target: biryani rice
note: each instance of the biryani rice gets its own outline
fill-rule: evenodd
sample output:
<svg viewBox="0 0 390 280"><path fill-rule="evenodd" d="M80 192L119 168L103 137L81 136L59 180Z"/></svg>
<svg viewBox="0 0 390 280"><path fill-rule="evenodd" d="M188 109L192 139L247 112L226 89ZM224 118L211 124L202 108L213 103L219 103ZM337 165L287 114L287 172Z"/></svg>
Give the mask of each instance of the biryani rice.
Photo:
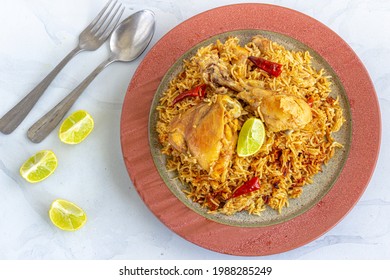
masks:
<svg viewBox="0 0 390 280"><path fill-rule="evenodd" d="M156 109L158 113L157 131L163 154L167 155L167 169L177 173L184 186L183 190L188 198L208 209L210 213L217 212L230 215L243 210L254 215L259 215L269 207L279 212L289 204L289 199L299 198L304 186L312 182L313 178L332 157L336 149L343 146L334 140L332 133L338 131L344 122L343 113L337 97L331 97L331 81L323 69L317 70L312 67L312 58L309 52L287 50L279 44L270 41L268 48L261 50L252 42L242 45L237 37L230 37L223 43L218 40L213 44L199 48L194 56L183 62L183 71L171 80L168 87L162 96ZM172 106L173 99L180 93L203 83L197 60L213 52L217 53L228 69L233 79L243 84L249 80L266 89L298 96L311 101L313 120L301 130L275 133L267 131L266 140L259 152L250 157L239 157L235 152L227 171L227 178L223 183L212 179L205 171L200 168L196 161L189 153L185 154L176 151L168 142L168 126L174 118L200 102L212 102L216 94L212 89L207 88L207 97L203 101L198 98L186 99ZM247 49L250 56L258 56L283 65L282 74L276 78L256 69L249 63L239 60L243 49ZM233 198L230 197L234 190L256 175L260 180L261 188L248 194ZM254 113L247 109L239 119L240 126L250 117L262 118L260 111ZM226 93L234 99L237 93L227 89Z"/></svg>

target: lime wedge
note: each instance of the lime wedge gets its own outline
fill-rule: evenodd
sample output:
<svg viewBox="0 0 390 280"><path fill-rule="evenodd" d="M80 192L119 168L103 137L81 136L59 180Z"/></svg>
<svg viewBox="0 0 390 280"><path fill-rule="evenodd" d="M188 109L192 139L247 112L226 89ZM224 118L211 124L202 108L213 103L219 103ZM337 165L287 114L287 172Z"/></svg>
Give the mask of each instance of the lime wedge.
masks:
<svg viewBox="0 0 390 280"><path fill-rule="evenodd" d="M94 122L92 117L87 111L83 110L79 110L74 112L64 120L60 127L59 132L59 137L62 142L68 144L77 144L83 141L92 131L94 127Z"/></svg>
<svg viewBox="0 0 390 280"><path fill-rule="evenodd" d="M63 230L68 231L75 231L79 229L86 223L87 219L86 213L78 206L71 202L62 199L58 199L52 202L49 212L50 219L54 225Z"/></svg>
<svg viewBox="0 0 390 280"><path fill-rule="evenodd" d="M22 177L31 183L36 183L41 181L45 179L52 174L57 167L58 163L57 159L54 153L50 150L43 150L38 152L34 155L29 158L28 160L24 162L20 169L20 173Z"/></svg>
<svg viewBox="0 0 390 280"><path fill-rule="evenodd" d="M248 118L243 125L239 134L237 146L237 154L241 157L251 156L259 151L264 142L265 138L265 130L263 122L259 119L255 118Z"/></svg>

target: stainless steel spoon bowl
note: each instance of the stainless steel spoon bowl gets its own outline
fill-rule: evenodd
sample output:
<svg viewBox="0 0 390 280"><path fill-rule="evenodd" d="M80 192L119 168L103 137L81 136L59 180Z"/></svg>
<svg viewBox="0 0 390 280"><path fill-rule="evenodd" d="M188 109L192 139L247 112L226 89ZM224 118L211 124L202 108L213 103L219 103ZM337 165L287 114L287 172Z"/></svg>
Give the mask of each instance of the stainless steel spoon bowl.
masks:
<svg viewBox="0 0 390 280"><path fill-rule="evenodd" d="M51 110L30 127L27 134L28 138L34 143L38 143L45 139L50 132L57 126L78 98L85 89L101 71L113 62L129 62L134 60L139 57L149 44L154 34L155 24L154 13L149 10L142 10L133 14L120 23L113 32L110 39L110 45L111 53L109 58L103 62L68 95Z"/></svg>
<svg viewBox="0 0 390 280"><path fill-rule="evenodd" d="M110 47L114 60L119 61L130 62L137 58L145 50L152 38L154 33L155 27L154 13L149 10L142 10L125 19L122 23L120 23L111 36L110 41Z"/></svg>

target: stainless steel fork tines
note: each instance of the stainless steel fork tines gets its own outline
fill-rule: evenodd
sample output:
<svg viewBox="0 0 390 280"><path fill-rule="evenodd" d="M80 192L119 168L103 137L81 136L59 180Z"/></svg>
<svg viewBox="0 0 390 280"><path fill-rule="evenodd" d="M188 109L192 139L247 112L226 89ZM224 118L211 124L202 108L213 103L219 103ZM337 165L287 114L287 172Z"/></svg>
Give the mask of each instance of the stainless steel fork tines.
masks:
<svg viewBox="0 0 390 280"><path fill-rule="evenodd" d="M57 75L74 56L83 51L92 51L97 49L105 42L117 25L124 11L124 7L116 0L110 0L90 24L83 30L79 36L79 43L38 85L17 104L0 119L0 133L9 134L14 131L25 118Z"/></svg>
<svg viewBox="0 0 390 280"><path fill-rule="evenodd" d="M88 50L90 51L95 50L101 46L105 42L117 25L124 10L124 8L121 8L122 4L117 5L117 0L110 0L107 4L103 9L97 16L86 28L79 36L79 48L83 50ZM106 12L109 7L111 8ZM113 2L112 6L110 4ZM113 13L114 7L115 11Z"/></svg>

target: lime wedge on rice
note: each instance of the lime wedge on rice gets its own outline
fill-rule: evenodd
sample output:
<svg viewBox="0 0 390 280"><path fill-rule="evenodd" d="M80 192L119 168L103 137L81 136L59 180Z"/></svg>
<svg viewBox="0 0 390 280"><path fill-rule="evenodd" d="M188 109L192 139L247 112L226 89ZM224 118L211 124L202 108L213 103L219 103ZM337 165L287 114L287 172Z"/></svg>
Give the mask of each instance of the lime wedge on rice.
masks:
<svg viewBox="0 0 390 280"><path fill-rule="evenodd" d="M34 155L30 157L27 161L24 162L20 168L20 175L30 183L36 183L41 181L45 179L52 174L57 167L58 163L57 159L54 153L50 150L43 150L38 152Z"/></svg>
<svg viewBox="0 0 390 280"><path fill-rule="evenodd" d="M248 118L243 125L239 134L237 146L237 154L241 157L251 156L259 151L264 142L265 138L265 130L263 122L257 118Z"/></svg>
<svg viewBox="0 0 390 280"><path fill-rule="evenodd" d="M79 110L74 112L64 120L60 127L59 132L59 137L62 142L68 144L77 144L83 141L92 131L94 127L94 121L91 115L87 111L83 110Z"/></svg>
<svg viewBox="0 0 390 280"><path fill-rule="evenodd" d="M51 205L49 212L49 217L53 224L59 228L66 231L75 231L79 229L86 223L87 219L86 213L78 206L71 202L61 199L56 199Z"/></svg>

